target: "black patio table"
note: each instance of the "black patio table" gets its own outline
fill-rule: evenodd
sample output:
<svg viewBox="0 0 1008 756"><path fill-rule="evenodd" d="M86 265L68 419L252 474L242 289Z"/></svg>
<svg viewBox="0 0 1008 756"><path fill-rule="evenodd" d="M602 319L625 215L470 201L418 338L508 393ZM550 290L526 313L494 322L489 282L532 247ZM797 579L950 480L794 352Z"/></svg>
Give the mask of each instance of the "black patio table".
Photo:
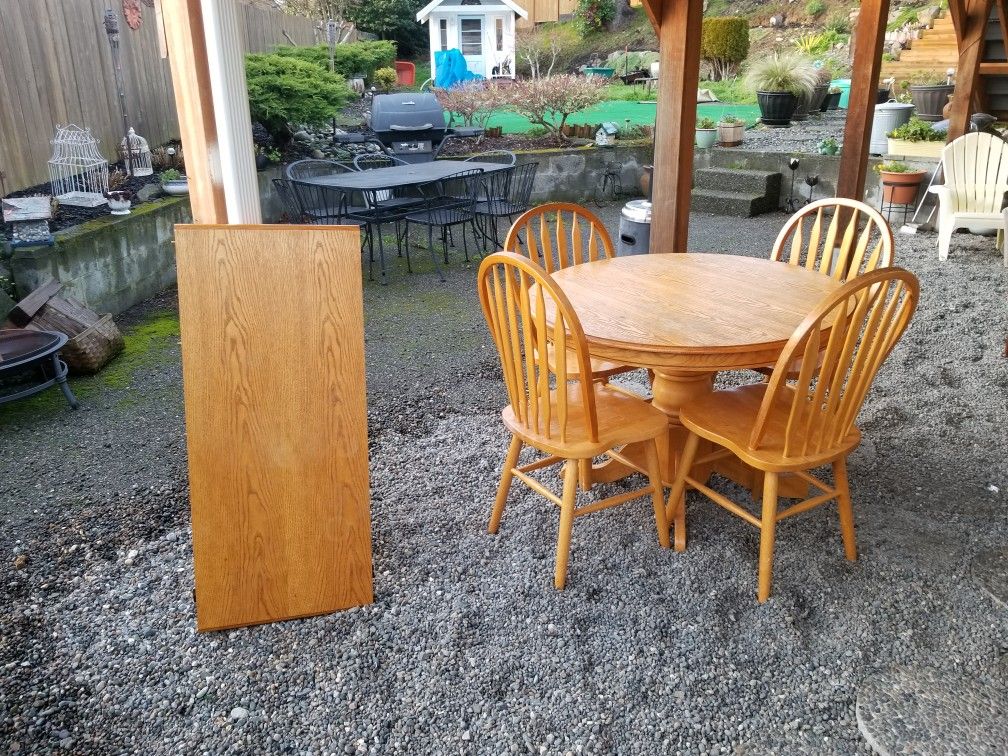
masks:
<svg viewBox="0 0 1008 756"><path fill-rule="evenodd" d="M441 180L460 172L481 169L486 173L511 168L507 164L476 161L444 160L435 160L430 162L393 166L362 171L357 171L311 177L300 179L305 182L335 187L345 191L370 191L408 187Z"/></svg>

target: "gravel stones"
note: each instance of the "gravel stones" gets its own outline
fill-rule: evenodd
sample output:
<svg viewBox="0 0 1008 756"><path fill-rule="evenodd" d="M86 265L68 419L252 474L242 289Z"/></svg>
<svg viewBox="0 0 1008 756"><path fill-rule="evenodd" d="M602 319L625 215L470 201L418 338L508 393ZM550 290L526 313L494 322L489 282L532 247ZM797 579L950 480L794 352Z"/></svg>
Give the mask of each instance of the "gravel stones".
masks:
<svg viewBox="0 0 1008 756"><path fill-rule="evenodd" d="M557 515L554 507L516 484L496 537L485 531L507 438L498 417L506 392L473 286L474 268L455 250L443 285L422 252L414 255L415 276L398 257L390 285L365 288L369 436L376 603L323 617L217 633L195 633L178 341L168 338L130 380L74 379L84 402L77 414L44 397L0 409L0 675L0 751L17 743L22 753L188 753L545 754L848 754L869 752L856 724L855 701L862 680L874 669L938 664L970 679L990 673L1008 635L1008 612L995 611L969 570L975 553L1003 547L1007 535L1002 499L987 487L1007 488L1008 362L1003 357L1008 279L992 240L957 234L952 259L938 264L933 236L897 237L896 260L922 277L922 302L909 331L883 367L859 421L866 440L850 461L860 560L845 562L834 508L824 507L780 524L773 596L764 606L755 602L758 536L747 524L697 495L689 498L690 547L681 555L658 548L648 502L636 501L576 521L567 591L551 589ZM773 214L745 221L695 214L690 233L691 250L765 256L785 216ZM124 326L172 304L170 295L121 317ZM717 376L720 387L755 379L740 370ZM746 503L743 492L717 478L713 487ZM619 206L599 211L615 233ZM621 490L607 485L581 501ZM639 372L618 381L643 386Z"/></svg>
<svg viewBox="0 0 1008 756"><path fill-rule="evenodd" d="M1001 608L1008 608L1008 548L1002 548L982 552L974 558L972 571L974 577L991 596Z"/></svg>
<svg viewBox="0 0 1008 756"><path fill-rule="evenodd" d="M859 688L856 707L858 727L874 751L885 756L936 756L950 754L1002 756L1008 748L1008 690L1000 685L930 668L910 668L878 673L867 678Z"/></svg>

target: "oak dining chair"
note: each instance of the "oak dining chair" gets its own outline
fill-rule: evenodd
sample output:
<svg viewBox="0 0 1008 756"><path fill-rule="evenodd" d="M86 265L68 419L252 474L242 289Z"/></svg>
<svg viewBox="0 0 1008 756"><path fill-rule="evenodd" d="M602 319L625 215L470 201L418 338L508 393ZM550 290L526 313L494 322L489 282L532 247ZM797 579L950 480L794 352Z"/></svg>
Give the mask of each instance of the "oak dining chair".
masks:
<svg viewBox="0 0 1008 756"><path fill-rule="evenodd" d="M502 413L503 424L512 435L488 528L490 533L497 533L512 481L515 477L560 507L554 582L556 589L564 589L574 518L650 495L661 547L668 548L670 543L656 439L667 432L668 418L641 398L591 380L588 352L582 327L567 298L543 268L517 253L499 252L486 257L480 265L477 284L483 312L498 351L509 401ZM579 462L603 455L626 462L614 448L637 442L645 443L647 486L576 507ZM563 495L558 496L529 474L559 464L563 464ZM526 445L546 455L526 465L518 465L519 455ZM547 360L546 339L552 339L557 345L555 365Z"/></svg>
<svg viewBox="0 0 1008 756"><path fill-rule="evenodd" d="M524 212L513 223L504 240L504 250L522 254L551 273L581 263L615 258L615 247L603 222L588 209L572 203L554 202L539 205ZM631 371L637 368L610 361L591 358L591 380L606 382L614 375Z"/></svg>
<svg viewBox="0 0 1008 756"><path fill-rule="evenodd" d="M855 421L878 370L907 327L920 296L916 276L902 269L890 266L858 276L824 298L797 327L778 360L768 383L760 383L714 392L682 407L678 418L689 432L678 472L670 493L667 516L673 522L688 485L760 530L758 598L761 603L770 596L776 523L836 499L846 559L856 560L855 532L846 461L849 453L860 444L861 436ZM732 455L763 473L762 510L758 516L707 486L692 470ZM792 473L822 492L778 511L778 479L782 473ZM830 484L811 474L812 469L831 464L834 483ZM696 459L701 439L713 443L716 451ZM790 367L798 360L802 367L797 379L791 382Z"/></svg>
<svg viewBox="0 0 1008 756"><path fill-rule="evenodd" d="M833 197L812 202L790 217L775 240L770 259L779 261L817 271L841 282L875 269L892 265L894 243L891 228L878 211L862 202L845 198Z"/></svg>

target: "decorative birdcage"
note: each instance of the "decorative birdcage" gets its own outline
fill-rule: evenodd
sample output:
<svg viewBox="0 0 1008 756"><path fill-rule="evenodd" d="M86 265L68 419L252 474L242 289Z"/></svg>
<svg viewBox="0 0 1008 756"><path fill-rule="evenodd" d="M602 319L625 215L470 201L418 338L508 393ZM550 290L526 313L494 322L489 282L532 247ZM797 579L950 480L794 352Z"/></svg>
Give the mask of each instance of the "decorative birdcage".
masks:
<svg viewBox="0 0 1008 756"><path fill-rule="evenodd" d="M67 126L58 126L53 141L53 154L48 163L52 192L61 204L87 207L95 207L107 203L105 195L108 190L108 163L98 151L98 144L90 130L72 124Z"/></svg>
<svg viewBox="0 0 1008 756"><path fill-rule="evenodd" d="M127 135L120 143L119 153L126 166L127 174L134 176L147 176L153 173L151 152L147 140L141 136L137 135L131 126Z"/></svg>

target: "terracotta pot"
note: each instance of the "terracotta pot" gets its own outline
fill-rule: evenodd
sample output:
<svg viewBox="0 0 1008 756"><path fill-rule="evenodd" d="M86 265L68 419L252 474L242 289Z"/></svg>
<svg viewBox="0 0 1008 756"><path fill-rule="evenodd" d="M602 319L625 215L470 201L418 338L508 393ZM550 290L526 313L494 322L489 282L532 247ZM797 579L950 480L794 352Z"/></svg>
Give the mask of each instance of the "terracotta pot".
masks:
<svg viewBox="0 0 1008 756"><path fill-rule="evenodd" d="M883 202L901 205L910 205L916 200L920 185L923 181L926 174L926 171L919 171L900 173L881 171L880 176L883 183Z"/></svg>
<svg viewBox="0 0 1008 756"><path fill-rule="evenodd" d="M642 195L646 198L651 198L651 187L654 165L643 165L639 180L639 183Z"/></svg>
<svg viewBox="0 0 1008 756"><path fill-rule="evenodd" d="M943 119L949 119L951 110L953 94L948 95L948 102L944 106L942 111L942 115Z"/></svg>

